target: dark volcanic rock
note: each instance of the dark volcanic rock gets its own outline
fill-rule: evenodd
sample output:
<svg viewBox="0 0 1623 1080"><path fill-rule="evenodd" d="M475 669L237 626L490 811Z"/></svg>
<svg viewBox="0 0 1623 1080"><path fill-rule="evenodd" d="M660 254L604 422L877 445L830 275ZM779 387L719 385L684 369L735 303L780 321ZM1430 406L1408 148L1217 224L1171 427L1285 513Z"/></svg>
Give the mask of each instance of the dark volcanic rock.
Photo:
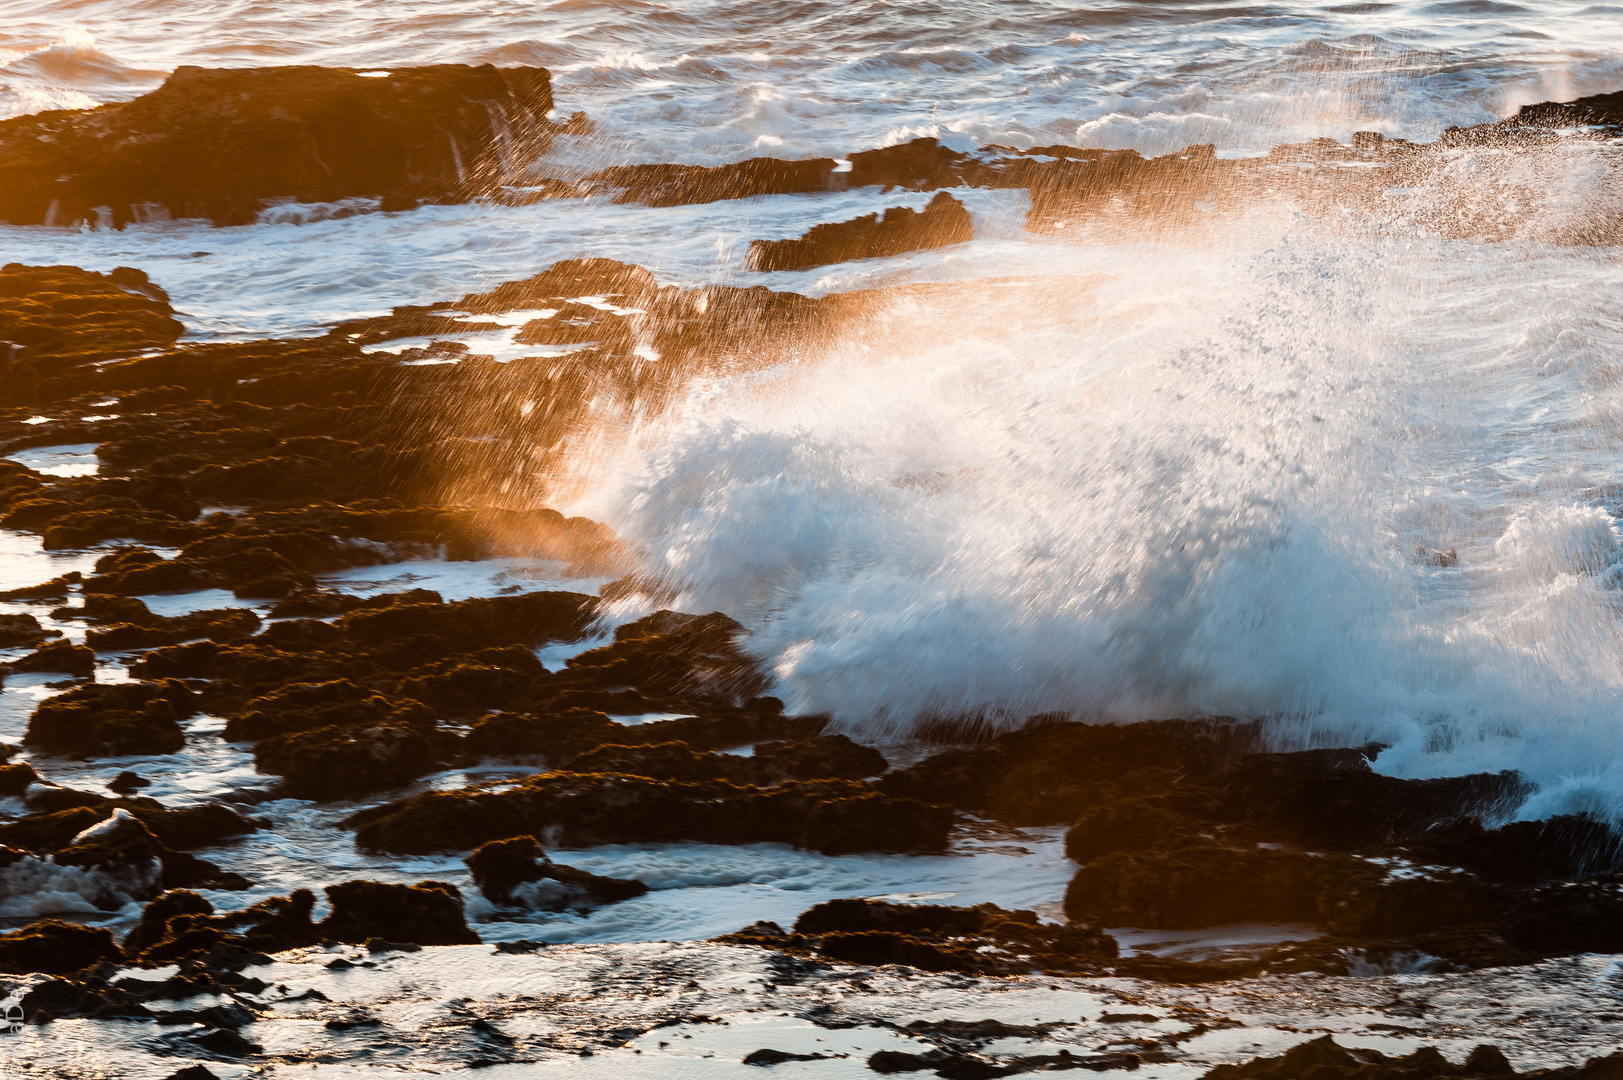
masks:
<svg viewBox="0 0 1623 1080"><path fill-rule="evenodd" d="M79 757L173 753L186 742L178 722L197 713L192 693L179 681L159 682L82 686L42 702L30 718L24 743L48 753Z"/></svg>
<svg viewBox="0 0 1623 1080"><path fill-rule="evenodd" d="M965 243L973 239L971 219L963 204L943 191L934 196L922 212L903 207L888 208L881 217L873 213L846 222L816 225L799 239L752 241L748 253L748 266L757 271L797 270L858 259L884 257Z"/></svg>
<svg viewBox="0 0 1623 1080"><path fill-rule="evenodd" d="M310 919L315 895L301 888L288 897L274 897L230 915L214 916L211 904L194 893L176 890L164 894L145 906L140 923L124 941L124 950L131 958L148 965L230 956L233 949L244 958L317 944L324 939Z"/></svg>
<svg viewBox="0 0 1623 1080"><path fill-rule="evenodd" d="M164 937L167 924L172 917L183 915L212 915L214 910L211 903L191 890L171 890L154 899L143 908L140 922L124 939L122 947L130 957L135 958Z"/></svg>
<svg viewBox="0 0 1623 1080"><path fill-rule="evenodd" d="M323 801L345 798L398 787L444 766L445 760L437 744L444 742L407 725L381 724L369 726L331 726L265 739L254 747L255 768L261 772L283 776L288 795Z"/></svg>
<svg viewBox="0 0 1623 1080"><path fill-rule="evenodd" d="M100 206L113 226L167 215L208 217L221 225L252 223L264 200L283 196L312 203L359 196L384 199L387 208L410 208L420 199L455 202L499 186L505 173L503 154L534 148L551 128L544 116L552 106L549 75L544 69L444 66L393 69L386 77L366 78L349 69L300 67L230 69L178 68L159 89L132 101L84 111L55 111L0 122L0 219L17 224L70 224L97 219Z"/></svg>
<svg viewBox="0 0 1623 1080"><path fill-rule="evenodd" d="M357 844L364 849L410 854L472 848L490 840L522 835L550 835L569 847L606 843L690 840L717 843L783 842L832 854L865 851L942 850L953 818L947 808L885 796L864 783L849 781L793 782L766 788L745 787L725 781L663 782L635 775L553 772L536 776L513 788L474 787L452 792L432 792L357 813L346 822L357 830Z"/></svg>
<svg viewBox="0 0 1623 1080"><path fill-rule="evenodd" d="M642 165L610 167L588 178L610 187L624 188L614 200L618 203L640 202L649 206L664 207L760 196L830 190L835 187L835 160L827 158L793 161L768 158L758 158L716 167L684 165Z"/></svg>
<svg viewBox="0 0 1623 1080"><path fill-rule="evenodd" d="M134 355L147 350L171 347L184 330L162 289L151 283L144 272L122 266L105 275L68 266L34 267L13 263L0 267L0 339L11 344L0 357L5 392L0 392L0 403L32 391L37 384L75 366L94 361Z"/></svg>
<svg viewBox="0 0 1623 1080"><path fill-rule="evenodd" d="M1434 1047L1424 1046L1403 1057L1389 1057L1374 1049L1341 1047L1327 1035L1298 1045L1276 1058L1259 1057L1240 1065L1219 1065L1205 1074L1201 1080L1298 1080L1303 1077L1357 1076L1369 1080L1415 1080L1422 1077L1541 1077L1583 1080L1608 1080L1623 1073L1623 1053L1594 1059L1579 1067L1541 1069L1518 1074L1498 1048L1492 1045L1478 1045L1459 1066L1450 1062Z"/></svg>
<svg viewBox="0 0 1623 1080"><path fill-rule="evenodd" d="M89 676L95 671L95 651L87 646L75 645L67 641L57 640L41 645L32 653L0 666L0 671L59 673L81 676Z"/></svg>
<svg viewBox="0 0 1623 1080"><path fill-rule="evenodd" d="M757 945L781 951L810 953L829 959L866 965L903 964L928 970L1004 974L1036 970L1053 972L1096 973L1117 955L1116 941L1091 924L1044 926L1031 911L1009 911L987 903L971 908L930 905L906 905L866 899L841 899L818 904L799 917L791 934L758 925L718 939L726 942Z"/></svg>
<svg viewBox="0 0 1623 1080"><path fill-rule="evenodd" d="M505 906L523 906L546 910L585 909L604 905L646 894L647 886L639 880L604 877L550 861L534 836L522 836L483 844L465 859L475 885L494 904ZM528 884L537 887L520 890Z"/></svg>
<svg viewBox="0 0 1623 1080"><path fill-rule="evenodd" d="M50 637L60 636L60 631L47 631L41 627L36 617L30 614L0 614L0 648L36 647Z"/></svg>
<svg viewBox="0 0 1623 1080"><path fill-rule="evenodd" d="M448 883L429 881L411 885L353 881L325 888L332 906L331 914L317 925L319 932L333 940L362 944L372 938L423 945L475 944L481 938L466 925L460 891Z"/></svg>
<svg viewBox="0 0 1623 1080"><path fill-rule="evenodd" d="M54 852L50 857L56 864L95 869L135 884L142 882L151 866L160 869L153 885L165 888L204 887L222 889L247 888L247 880L236 874L223 871L215 864L167 847L146 824L127 810L120 808L110 817L74 839L72 844Z"/></svg>
<svg viewBox="0 0 1623 1080"><path fill-rule="evenodd" d="M70 974L104 961L120 961L124 958L109 930L48 919L36 922L11 934L0 935L0 972L15 974L39 973L61 975Z"/></svg>

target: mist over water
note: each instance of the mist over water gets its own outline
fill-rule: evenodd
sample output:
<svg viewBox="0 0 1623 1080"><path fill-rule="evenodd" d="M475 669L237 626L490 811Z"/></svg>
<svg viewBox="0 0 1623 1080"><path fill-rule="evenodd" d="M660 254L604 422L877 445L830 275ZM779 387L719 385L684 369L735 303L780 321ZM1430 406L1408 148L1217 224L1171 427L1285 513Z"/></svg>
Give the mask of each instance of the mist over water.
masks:
<svg viewBox="0 0 1623 1080"><path fill-rule="evenodd" d="M1005 726L1050 711L1090 721L1212 715L1267 719L1281 747L1385 741L1378 768L1415 777L1514 767L1542 786L1520 813L1623 812L1623 544L1616 522L1623 408L1623 261L1592 239L1623 220L1616 147L1529 154L1463 152L1416 190L1393 194L1385 216L1332 229L1264 205L1242 221L1151 242L1045 240L1022 231L1011 193L970 193L978 240L961 250L801 274L752 275L742 266L746 242L919 199L876 191L676 209L447 207L321 223L211 230L186 224L81 236L53 230L0 230L6 258L145 267L170 290L198 336L312 333L325 321L467 292L585 254L643 262L670 284L757 283L814 294L909 281L988 278L974 291L898 300L884 332L854 337L815 364L703 382L669 414L585 434L574 506L630 539L689 611L725 610L747 624L790 709L831 712L853 735L899 741L930 720L972 718ZM956 145L1071 143L1160 153L1207 141L1228 157L1365 128L1421 140L1534 102L1623 89L1623 7L1582 3L1215 4L1002 2L604 2L279 4L0 0L0 115L123 100L153 88L176 65L495 63L548 66L560 111L586 110L597 134L560 142L538 173L576 176L608 163L834 155L932 133ZM1465 216L1484 226L1471 241L1438 238Z"/></svg>

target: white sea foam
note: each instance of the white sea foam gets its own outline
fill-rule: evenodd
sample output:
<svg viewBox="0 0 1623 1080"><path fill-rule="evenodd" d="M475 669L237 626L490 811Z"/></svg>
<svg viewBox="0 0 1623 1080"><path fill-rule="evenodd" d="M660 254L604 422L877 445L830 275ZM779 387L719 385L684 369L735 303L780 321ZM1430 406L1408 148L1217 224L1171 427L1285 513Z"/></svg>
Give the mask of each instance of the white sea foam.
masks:
<svg viewBox="0 0 1623 1080"><path fill-rule="evenodd" d="M1073 263L1108 268L1117 278L1045 309L1010 310L1009 293L906 314L922 345L847 346L820 368L703 386L669 426L642 431L641 459L606 473L579 510L606 518L645 550L649 568L683 590L688 609L730 611L747 621L792 710L832 712L857 735L898 739L923 718L974 715L1009 724L1041 711L1120 720L1169 715L1274 717L1282 745L1375 738L1395 744L1380 766L1412 775L1517 767L1546 788L1528 812L1588 808L1618 814L1623 783L1614 755L1623 693L1623 606L1610 484L1619 403L1614 374L1623 332L1607 304L1620 276L1615 262L1535 245L1318 238L1258 219L1219 252L1171 245L1079 249Z"/></svg>

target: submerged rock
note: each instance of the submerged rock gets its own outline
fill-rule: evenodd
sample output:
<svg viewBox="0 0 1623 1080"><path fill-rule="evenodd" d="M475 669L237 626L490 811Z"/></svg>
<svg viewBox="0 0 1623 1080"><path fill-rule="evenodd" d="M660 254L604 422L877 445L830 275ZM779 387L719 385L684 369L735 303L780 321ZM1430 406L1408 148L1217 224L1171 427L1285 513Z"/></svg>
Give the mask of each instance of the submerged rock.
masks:
<svg viewBox="0 0 1623 1080"><path fill-rule="evenodd" d="M885 257L965 243L974 238L969 214L961 202L944 192L936 194L922 212L903 207L888 208L882 216L871 214L844 222L816 225L799 239L752 241L748 250L748 266L757 271L797 270L859 259Z"/></svg>
<svg viewBox="0 0 1623 1080"><path fill-rule="evenodd" d="M420 200L457 201L500 187L507 167L504 157L542 146L553 126L544 118L552 106L549 75L544 69L442 65L395 69L371 79L352 69L307 67L216 69L181 66L156 90L131 101L83 111L48 112L0 122L0 220L27 225L71 225L82 219L114 225L172 217L208 217L220 226L251 223L267 199L327 202L356 197L380 198L385 208L410 208Z"/></svg>
<svg viewBox="0 0 1623 1080"><path fill-rule="evenodd" d="M528 907L543 910L560 910L592 908L643 895L649 890L642 881L601 876L550 861L534 836L520 836L481 845L465 859L475 885L488 900L500 906Z"/></svg>

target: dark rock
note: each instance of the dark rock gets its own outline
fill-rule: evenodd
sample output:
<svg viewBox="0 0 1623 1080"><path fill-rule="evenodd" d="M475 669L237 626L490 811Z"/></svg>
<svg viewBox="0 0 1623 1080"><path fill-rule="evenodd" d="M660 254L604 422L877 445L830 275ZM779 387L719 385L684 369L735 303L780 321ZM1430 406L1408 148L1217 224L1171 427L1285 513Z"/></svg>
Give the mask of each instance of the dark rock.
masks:
<svg viewBox="0 0 1623 1080"><path fill-rule="evenodd" d="M23 795L29 787L40 779L32 766L27 763L0 765L0 797L15 797Z"/></svg>
<svg viewBox="0 0 1623 1080"><path fill-rule="evenodd" d="M119 962L124 958L109 930L49 919L39 921L11 934L0 935L0 971L13 974L41 973L59 975L71 974L105 961Z"/></svg>
<svg viewBox="0 0 1623 1080"><path fill-rule="evenodd" d="M34 652L0 666L5 671L20 673L31 672L51 672L82 676L93 675L95 668L95 653L93 649L63 640L56 640L39 646Z"/></svg>
<svg viewBox="0 0 1623 1080"><path fill-rule="evenodd" d="M165 754L179 750L186 740L178 722L195 714L196 708L191 692L179 681L83 686L42 702L30 718L24 743L47 753L78 757Z"/></svg>
<svg viewBox="0 0 1623 1080"><path fill-rule="evenodd" d="M431 881L410 885L353 881L325 888L332 907L331 914L318 925L319 932L334 940L361 944L373 938L426 945L479 944L480 937L466 926L461 894L453 885Z"/></svg>
<svg viewBox="0 0 1623 1080"><path fill-rule="evenodd" d="M798 239L752 241L746 258L751 269L764 272L803 269L859 259L887 257L914 251L934 249L968 242L974 237L970 217L963 204L943 191L935 195L922 212L903 207L888 208L882 216L871 214L837 224L821 224L814 227Z"/></svg>
<svg viewBox="0 0 1623 1080"><path fill-rule="evenodd" d="M739 623L721 613L698 616L662 611L617 628L614 643L571 657L555 684L557 691L570 684L617 690L632 685L645 692L737 704L764 693L769 684L754 662L738 648L737 638L747 633Z"/></svg>
<svg viewBox="0 0 1623 1080"><path fill-rule="evenodd" d="M60 631L47 631L41 627L36 617L30 614L0 614L0 648L33 647L38 646L50 637L60 636ZM12 598L10 594L6 594L5 599Z"/></svg>
<svg viewBox="0 0 1623 1080"><path fill-rule="evenodd" d="M446 765L437 740L408 725L379 724L368 726L332 726L264 739L254 747L255 768L260 772L283 776L288 795L322 801L349 798L401 786Z"/></svg>
<svg viewBox="0 0 1623 1080"><path fill-rule="evenodd" d="M13 263L0 268L0 338L16 345L8 359L0 404L20 403L33 393L38 383L73 367L106 358L171 346L185 330L161 289L153 285L142 271L121 267L106 275L67 266L29 267ZM29 187L54 181L54 174L38 174L28 181ZM10 200L16 198L11 183L0 183ZM66 590L50 594L66 596Z"/></svg>
<svg viewBox="0 0 1623 1080"><path fill-rule="evenodd" d="M470 729L465 748L474 757L540 757L562 761L607 743L616 742L621 733L632 729L613 723L606 714L590 709L570 708L555 714L529 715L498 713L483 718Z"/></svg>
<svg viewBox="0 0 1623 1080"><path fill-rule="evenodd" d="M93 628L87 632L87 642L96 649L107 651L142 649L201 638L222 642L239 640L252 636L260 627L262 620L252 611L242 607L201 611L173 618L153 616L139 623L123 622L100 628Z"/></svg>
<svg viewBox="0 0 1623 1080"><path fill-rule="evenodd" d="M122 944L123 949L131 958L139 958L143 952L164 938L170 918L182 915L212 915L214 908L206 899L189 890L172 890L162 894L144 906L139 924L126 936Z"/></svg>
<svg viewBox="0 0 1623 1080"><path fill-rule="evenodd" d="M568 761L565 768L572 773L617 773L665 780L684 781L726 780L741 784L751 783L758 771L750 759L710 752L696 752L682 742L629 746L601 745Z"/></svg>
<svg viewBox="0 0 1623 1080"><path fill-rule="evenodd" d="M119 773L108 785L109 790L121 795L129 795L143 788L150 786L150 781L131 771L126 770Z"/></svg>
<svg viewBox="0 0 1623 1080"><path fill-rule="evenodd" d="M1434 827L1438 823L1502 811L1519 803L1530 791L1526 781L1514 773L1481 774L1432 780L1410 780L1378 774L1369 769L1364 750L1322 750L1298 753L1247 755L1224 779L1224 787L1242 816L1269 832L1270 839L1335 850L1356 850L1416 836Z"/></svg>
<svg viewBox="0 0 1623 1080"><path fill-rule="evenodd" d="M762 775L775 775L790 779L805 780L830 778L856 780L877 776L887 770L889 764L878 750L858 744L842 733L803 740L765 742L755 746L753 756L748 759Z"/></svg>
<svg viewBox="0 0 1623 1080"><path fill-rule="evenodd" d="M181 1069L172 1074L165 1080L218 1080L217 1075L201 1065L192 1065Z"/></svg>
<svg viewBox="0 0 1623 1080"><path fill-rule="evenodd" d="M1309 1075L1330 1076L1354 1074L1374 1080L1409 1080L1416 1077L1465 1077L1520 1076L1547 1078L1582 1077L1598 1080L1623 1072L1623 1054L1593 1059L1580 1068L1537 1069L1524 1074L1516 1073L1497 1048L1487 1044L1474 1049L1463 1064L1456 1066L1443 1057L1435 1047L1424 1046L1403 1057L1389 1057L1376 1050L1362 1048L1350 1049L1341 1047L1328 1035L1297 1045L1276 1058L1259 1057L1240 1065L1219 1065L1204 1074L1202 1080L1290 1080Z"/></svg>
<svg viewBox="0 0 1623 1080"><path fill-rule="evenodd" d="M491 903L503 906L526 906L544 910L559 910L592 908L643 895L649 890L642 881L597 876L575 868L550 862L534 836L522 836L483 844L465 858L474 884ZM516 892L522 885L545 883L536 888Z"/></svg>
<svg viewBox="0 0 1623 1080"><path fill-rule="evenodd" d="M58 864L93 868L128 881L139 890L139 883L157 877L153 885L169 888L204 887L222 889L247 888L247 880L236 874L223 871L215 864L169 848L139 819L128 810L119 808L108 818L74 838L71 844L52 853L51 859ZM154 866L161 872L151 875Z"/></svg>
<svg viewBox="0 0 1623 1080"><path fill-rule="evenodd" d="M742 1064L766 1067L792 1061L827 1060L832 1056L818 1053L806 1054L798 1054L767 1048L762 1048L752 1052L742 1059Z"/></svg>
<svg viewBox="0 0 1623 1080"><path fill-rule="evenodd" d="M1095 974L1118 953L1115 941L1092 925L1051 926L1042 924L1031 911L1008 911L989 904L966 908L931 905L904 905L872 900L831 900L807 910L796 923L792 935L773 925L758 925L720 938L724 942L757 945L781 951L807 953L842 962L870 965L902 964L927 970L1003 974L1034 970Z"/></svg>
<svg viewBox="0 0 1623 1080"><path fill-rule="evenodd" d="M656 208L771 195L830 190L835 187L835 160L827 158L797 161L757 158L717 167L682 165L642 165L610 167L589 177L589 181L624 189L614 198L617 203L640 202Z"/></svg>
<svg viewBox="0 0 1623 1080"><path fill-rule="evenodd" d="M159 89L132 101L80 112L48 112L0 122L0 218L16 224L72 224L100 205L111 207L115 226L138 219L157 203L175 217L206 216L220 225L251 224L264 199L291 196L306 203L371 196L408 209L416 200L457 201L500 186L504 165L494 115L501 114L513 136L532 143L551 129L543 117L552 106L548 73L543 69L443 66L394 69L383 78L361 78L352 69L297 67L222 69L179 67Z"/></svg>
<svg viewBox="0 0 1623 1080"><path fill-rule="evenodd" d="M967 156L942 146L933 137L921 137L906 143L850 154L852 166L848 182L854 187L877 185L887 188L898 187L922 190L951 185L960 181L960 166Z"/></svg>
<svg viewBox="0 0 1623 1080"><path fill-rule="evenodd" d="M794 782L766 789L739 786L724 781L666 782L622 774L597 775L554 772L535 776L514 788L475 787L453 792L433 792L359 812L348 819L362 848L408 854L472 848L489 840L524 835L556 835L564 846L685 840L718 843L784 842L832 854L862 851L942 850L952 819L946 808L885 796L867 785L850 781Z"/></svg>

